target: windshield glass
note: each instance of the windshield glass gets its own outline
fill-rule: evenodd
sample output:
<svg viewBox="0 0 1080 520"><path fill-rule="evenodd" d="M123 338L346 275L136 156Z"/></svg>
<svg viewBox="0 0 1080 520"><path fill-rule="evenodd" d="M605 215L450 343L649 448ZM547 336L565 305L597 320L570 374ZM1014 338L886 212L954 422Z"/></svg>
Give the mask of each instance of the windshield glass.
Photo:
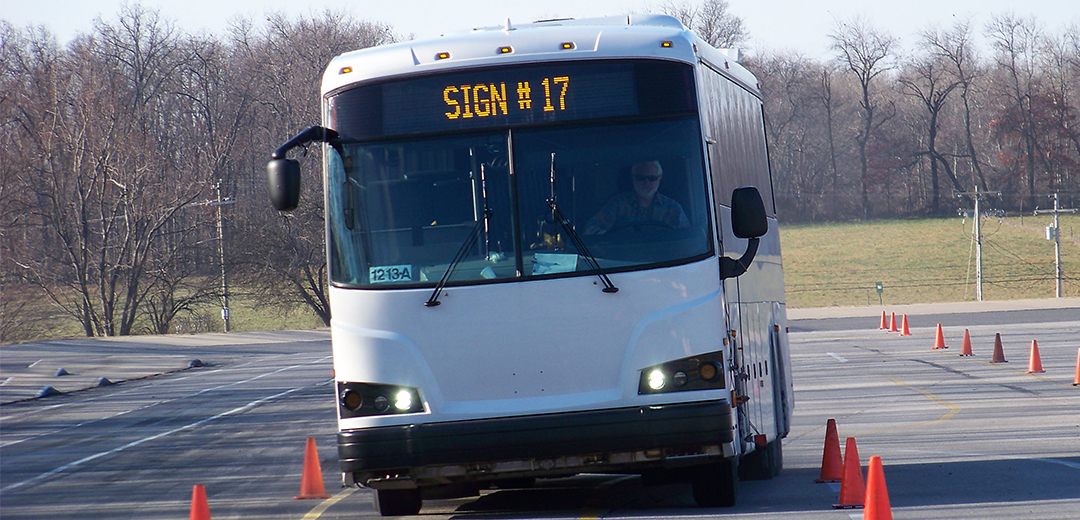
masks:
<svg viewBox="0 0 1080 520"><path fill-rule="evenodd" d="M518 198L524 242L526 275L586 270L587 266L562 227L556 224L547 201L553 194L558 207L602 267L606 269L677 262L709 253L706 201L697 118L688 117L670 120L514 132L514 162L518 175ZM550 173L554 157L554 183Z"/></svg>
<svg viewBox="0 0 1080 520"><path fill-rule="evenodd" d="M463 70L363 85L329 95L326 106L327 124L341 135L328 150L326 185L331 275L333 283L366 287L435 286L449 271L448 284L497 282L541 277L591 275L599 268L608 271L660 267L700 259L712 252L706 181L692 67L683 63L654 60L601 60L530 64Z"/></svg>
<svg viewBox="0 0 1080 520"><path fill-rule="evenodd" d="M609 271L676 264L710 254L709 221L697 118L684 117L668 120L508 131L460 136L343 145L344 156L331 152L329 170L332 272L334 282L351 285L410 284L433 285L442 277L463 245L475 234L475 241L454 270L449 283L551 276L586 275L594 272L555 219L548 201L552 199L602 268Z"/></svg>
<svg viewBox="0 0 1080 520"><path fill-rule="evenodd" d="M332 152L328 177L331 229L332 279L347 284L419 283L439 281L461 247L473 234L479 234L476 243L458 267L453 280L492 279L516 276L506 132L454 138L440 138L373 144L343 146L344 157ZM490 209L489 218L485 218L485 208Z"/></svg>

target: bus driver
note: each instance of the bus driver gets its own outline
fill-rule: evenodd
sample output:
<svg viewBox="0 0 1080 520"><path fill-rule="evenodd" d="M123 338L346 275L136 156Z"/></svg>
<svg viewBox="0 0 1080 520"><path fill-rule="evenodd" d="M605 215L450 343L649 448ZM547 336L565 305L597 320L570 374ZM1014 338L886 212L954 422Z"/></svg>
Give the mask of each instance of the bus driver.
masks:
<svg viewBox="0 0 1080 520"><path fill-rule="evenodd" d="M635 163L631 169L632 191L627 191L614 196L587 222L584 233L588 235L602 234L637 224L668 227L672 229L689 227L690 223L681 205L676 201L657 192L663 175L663 170L658 160Z"/></svg>

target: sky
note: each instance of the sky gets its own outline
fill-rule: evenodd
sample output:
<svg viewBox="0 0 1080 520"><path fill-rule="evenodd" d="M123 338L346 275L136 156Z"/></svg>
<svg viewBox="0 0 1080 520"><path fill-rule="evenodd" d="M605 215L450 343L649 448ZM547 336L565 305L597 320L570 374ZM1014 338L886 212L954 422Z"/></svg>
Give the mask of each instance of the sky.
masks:
<svg viewBox="0 0 1080 520"><path fill-rule="evenodd" d="M864 16L877 28L899 38L903 48L911 49L918 32L934 24L947 29L955 20L970 18L974 27L980 27L994 14L1010 12L1022 16L1032 16L1053 34L1061 34L1068 23L1080 24L1080 4L1073 0L896 0L889 1L845 0L729 0L730 11L743 19L752 39L746 46L752 53L773 50L793 50L811 58L825 58L831 55L827 36L836 20ZM656 11L647 7L659 5L663 0L535 0L526 2L510 0L357 0L334 3L323 0L140 0L144 7L155 8L185 31L225 35L230 20L238 16L259 17L270 11L283 11L290 14L319 14L326 8L350 10L357 19L387 23L398 34L426 38L482 26L502 25L508 17L514 24L543 19L571 17L576 18ZM20 28L44 23L61 42L66 42L79 32L89 32L96 16L110 22L116 19L123 0L52 0L41 4L36 1L0 0L0 18Z"/></svg>

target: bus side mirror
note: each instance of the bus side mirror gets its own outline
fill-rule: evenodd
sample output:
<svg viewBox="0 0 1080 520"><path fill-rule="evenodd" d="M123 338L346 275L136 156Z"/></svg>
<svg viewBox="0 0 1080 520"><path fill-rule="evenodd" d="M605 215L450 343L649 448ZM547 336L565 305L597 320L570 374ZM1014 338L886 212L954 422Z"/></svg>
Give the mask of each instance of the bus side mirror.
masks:
<svg viewBox="0 0 1080 520"><path fill-rule="evenodd" d="M745 253L738 260L727 257L720 257L720 269L721 279L737 277L745 273L756 255L759 243L759 238L768 232L768 223L763 203L759 191L755 187L748 186L735 189L732 194L731 205L731 222L733 234L737 237L749 239Z"/></svg>
<svg viewBox="0 0 1080 520"><path fill-rule="evenodd" d="M300 168L298 159L272 159L267 166L267 171L270 197L273 207L279 211L292 211L298 206L300 194Z"/></svg>
<svg viewBox="0 0 1080 520"><path fill-rule="evenodd" d="M736 237L748 239L763 236L768 232L768 224L765 209L760 194L756 187L746 186L735 189L732 194L731 207L733 232Z"/></svg>
<svg viewBox="0 0 1080 520"><path fill-rule="evenodd" d="M267 166L270 195L273 206L280 211L291 211L298 206L300 193L300 169L298 160L286 158L286 154L292 149L298 146L305 146L312 141L330 143L339 138L339 134L334 130L318 126L309 126L277 148L271 155L272 159Z"/></svg>

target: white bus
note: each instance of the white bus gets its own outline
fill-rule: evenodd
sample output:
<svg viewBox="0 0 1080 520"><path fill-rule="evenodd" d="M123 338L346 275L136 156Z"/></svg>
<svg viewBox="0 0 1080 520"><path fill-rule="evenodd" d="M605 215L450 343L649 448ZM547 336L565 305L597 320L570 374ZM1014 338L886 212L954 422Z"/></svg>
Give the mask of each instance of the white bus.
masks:
<svg viewBox="0 0 1080 520"><path fill-rule="evenodd" d="M789 431L793 403L780 251L760 97L755 78L737 63L737 52L713 49L671 16L634 16L512 24L346 53L330 62L322 82L322 125L308 128L275 150L268 168L272 200L279 211L293 209L299 201L299 163L285 156L293 147L322 142L334 365L339 420L338 449L344 485L373 488L376 508L384 515L415 514L425 499L476 494L481 488L531 485L537 479L586 473L641 474L645 482L689 481L699 506L733 505L739 478L771 478L781 467L781 440Z"/></svg>

